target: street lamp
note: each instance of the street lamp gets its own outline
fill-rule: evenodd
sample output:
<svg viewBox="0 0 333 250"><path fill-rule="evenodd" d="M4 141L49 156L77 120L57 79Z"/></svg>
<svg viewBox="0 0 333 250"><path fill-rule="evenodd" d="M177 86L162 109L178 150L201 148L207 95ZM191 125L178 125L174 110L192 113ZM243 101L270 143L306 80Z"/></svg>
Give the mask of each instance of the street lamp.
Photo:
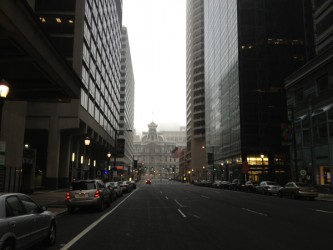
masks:
<svg viewBox="0 0 333 250"><path fill-rule="evenodd" d="M262 177L264 181L264 170L265 172L264 165L264 154L262 154L260 155L262 162Z"/></svg>
<svg viewBox="0 0 333 250"><path fill-rule="evenodd" d="M117 145L117 137L119 132L131 132L133 131L129 129L127 130L118 130L114 129L115 135L115 145L114 149L115 147L114 162L114 168L116 168L117 160L117 152L118 154ZM113 174L111 171L111 181L113 177Z"/></svg>
<svg viewBox="0 0 333 250"><path fill-rule="evenodd" d="M89 159L87 159L87 151L88 151L87 149L91 142L90 138L88 137L87 136L84 140L85 149L84 150L84 159L83 163L84 167L84 171L88 171L88 176L87 176L89 179ZM85 172L83 172L84 174L85 176ZM82 175L81 173L81 177L82 179Z"/></svg>
<svg viewBox="0 0 333 250"><path fill-rule="evenodd" d="M109 153L108 151L107 156L109 160L109 165L108 167L109 173L108 177L110 182L111 178L111 170L112 172L111 163L111 157L112 155L110 151Z"/></svg>
<svg viewBox="0 0 333 250"><path fill-rule="evenodd" d="M7 81L3 79L1 79L0 82L0 132L1 130L2 115L3 103L4 105L4 100L7 96L9 92L9 85Z"/></svg>

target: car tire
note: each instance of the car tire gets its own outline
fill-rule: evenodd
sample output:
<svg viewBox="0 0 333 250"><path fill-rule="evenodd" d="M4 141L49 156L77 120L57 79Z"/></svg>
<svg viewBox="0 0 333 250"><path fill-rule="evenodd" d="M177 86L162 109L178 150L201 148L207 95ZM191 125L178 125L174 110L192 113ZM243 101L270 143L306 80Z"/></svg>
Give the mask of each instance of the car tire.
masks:
<svg viewBox="0 0 333 250"><path fill-rule="evenodd" d="M98 207L98 209L101 213L104 209L104 201L102 198Z"/></svg>
<svg viewBox="0 0 333 250"><path fill-rule="evenodd" d="M297 197L295 193L292 193L291 196L292 199L297 199Z"/></svg>
<svg viewBox="0 0 333 250"><path fill-rule="evenodd" d="M45 246L50 246L54 244L56 240L56 225L54 221L52 221L50 226L48 230L48 234L44 242Z"/></svg>
<svg viewBox="0 0 333 250"><path fill-rule="evenodd" d="M7 243L6 241L2 249L3 250L15 250L15 245L13 241L11 240L7 240Z"/></svg>
<svg viewBox="0 0 333 250"><path fill-rule="evenodd" d="M72 207L67 207L67 210L68 214L73 214L74 210L74 208Z"/></svg>

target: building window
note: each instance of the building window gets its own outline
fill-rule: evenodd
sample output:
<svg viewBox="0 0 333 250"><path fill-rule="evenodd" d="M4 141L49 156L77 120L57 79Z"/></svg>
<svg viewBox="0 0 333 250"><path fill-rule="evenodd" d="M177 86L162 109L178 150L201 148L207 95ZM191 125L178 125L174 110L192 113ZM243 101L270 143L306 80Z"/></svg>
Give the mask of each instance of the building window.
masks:
<svg viewBox="0 0 333 250"><path fill-rule="evenodd" d="M329 89L328 75L325 75L317 79L317 87L318 93L319 95Z"/></svg>

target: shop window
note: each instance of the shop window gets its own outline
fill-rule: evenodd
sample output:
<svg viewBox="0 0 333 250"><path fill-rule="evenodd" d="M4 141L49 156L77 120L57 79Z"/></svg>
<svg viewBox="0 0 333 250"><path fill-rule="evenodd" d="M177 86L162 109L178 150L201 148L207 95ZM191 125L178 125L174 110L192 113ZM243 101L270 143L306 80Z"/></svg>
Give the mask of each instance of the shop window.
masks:
<svg viewBox="0 0 333 250"><path fill-rule="evenodd" d="M331 173L332 175L331 169L332 171L331 167L321 166L320 169L320 184L323 185L330 185L332 180L332 177Z"/></svg>

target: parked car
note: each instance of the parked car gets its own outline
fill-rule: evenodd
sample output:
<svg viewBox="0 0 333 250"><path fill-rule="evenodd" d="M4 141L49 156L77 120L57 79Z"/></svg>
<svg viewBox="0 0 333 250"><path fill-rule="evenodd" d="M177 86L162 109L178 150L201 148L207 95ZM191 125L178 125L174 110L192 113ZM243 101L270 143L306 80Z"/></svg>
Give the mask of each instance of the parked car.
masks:
<svg viewBox="0 0 333 250"><path fill-rule="evenodd" d="M104 209L105 205L110 205L111 201L110 196L110 191L106 187L103 181L99 180L80 180L72 182L71 186L71 190L66 193L65 203L67 207L68 213L73 213L74 209L77 208L91 206L97 207L101 211Z"/></svg>
<svg viewBox="0 0 333 250"><path fill-rule="evenodd" d="M229 189L234 190L239 190L237 191L241 190L243 183L244 185L244 180L238 179L233 179L231 183L230 184Z"/></svg>
<svg viewBox="0 0 333 250"><path fill-rule="evenodd" d="M300 182L287 182L286 185L279 190L278 194L280 197L287 196L288 196L294 199L305 197L309 198L311 200L318 196L318 192L313 186L306 183Z"/></svg>
<svg viewBox="0 0 333 250"><path fill-rule="evenodd" d="M20 193L2 193L0 196L0 249L26 249L42 242L47 246L54 244L56 239L56 218L54 214L46 209L46 207L38 205L27 195Z"/></svg>
<svg viewBox="0 0 333 250"><path fill-rule="evenodd" d="M147 179L146 182L146 184L152 184L150 179Z"/></svg>
<svg viewBox="0 0 333 250"><path fill-rule="evenodd" d="M123 195L122 190L119 184L117 183L119 182L106 182L105 184L108 189L109 187L115 191L117 197L119 197Z"/></svg>
<svg viewBox="0 0 333 250"><path fill-rule="evenodd" d="M112 182L106 182L105 185L108 190L109 190L110 194L110 198L111 202L112 202L116 200L118 196L117 194L117 190L110 184Z"/></svg>
<svg viewBox="0 0 333 250"><path fill-rule="evenodd" d="M136 189L136 182L134 181L130 181L130 182L132 185L133 189Z"/></svg>
<svg viewBox="0 0 333 250"><path fill-rule="evenodd" d="M261 194L276 195L278 194L278 192L281 188L281 187L277 182L271 181L261 181L257 187L256 188L256 192Z"/></svg>
<svg viewBox="0 0 333 250"><path fill-rule="evenodd" d="M243 185L242 186L242 191L247 192L256 192L256 188L258 184L258 183L252 181L248 181Z"/></svg>
<svg viewBox="0 0 333 250"><path fill-rule="evenodd" d="M217 180L212 183L212 187L217 188L221 188L222 181L221 180Z"/></svg>
<svg viewBox="0 0 333 250"><path fill-rule="evenodd" d="M220 188L225 189L230 189L230 184L232 184L228 181L222 181L220 187Z"/></svg>
<svg viewBox="0 0 333 250"><path fill-rule="evenodd" d="M128 181L120 181L118 182L121 188L122 187L123 189L123 193L127 193L131 192L133 188L132 189L132 184Z"/></svg>

